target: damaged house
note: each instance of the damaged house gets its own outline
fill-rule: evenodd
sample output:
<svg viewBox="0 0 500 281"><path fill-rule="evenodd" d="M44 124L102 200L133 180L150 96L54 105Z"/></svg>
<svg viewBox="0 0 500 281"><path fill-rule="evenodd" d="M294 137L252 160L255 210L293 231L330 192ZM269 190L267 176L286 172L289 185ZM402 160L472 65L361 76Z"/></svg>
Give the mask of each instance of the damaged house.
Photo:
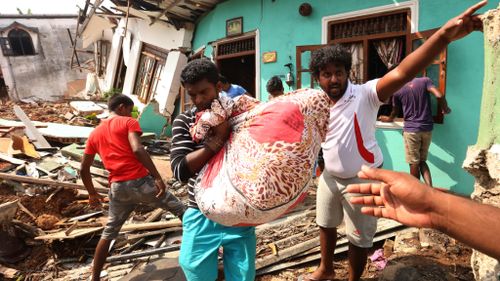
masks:
<svg viewBox="0 0 500 281"><path fill-rule="evenodd" d="M89 7L89 0L83 13L86 17L79 34L85 48L93 43L96 47L96 78L98 86L102 92L110 91L123 93L130 96L141 111L150 103L153 111L167 117L171 117L174 113L176 101L179 95L181 85L179 80L180 72L187 62L190 53L195 21L203 14L212 9L219 1L206 1L202 3L186 0L179 0L151 1L112 1L114 6L108 8L102 5L102 1L97 0ZM152 131L159 131L153 127Z"/></svg>
<svg viewBox="0 0 500 281"><path fill-rule="evenodd" d="M0 43L1 47L0 58L0 98L18 100L32 98L42 100L57 100L66 95L71 95L83 89L85 85L85 79L86 73L78 69L70 69L70 63L72 48L72 40L68 33L74 33L77 15L0 15ZM87 54L82 54L81 59L86 59Z"/></svg>

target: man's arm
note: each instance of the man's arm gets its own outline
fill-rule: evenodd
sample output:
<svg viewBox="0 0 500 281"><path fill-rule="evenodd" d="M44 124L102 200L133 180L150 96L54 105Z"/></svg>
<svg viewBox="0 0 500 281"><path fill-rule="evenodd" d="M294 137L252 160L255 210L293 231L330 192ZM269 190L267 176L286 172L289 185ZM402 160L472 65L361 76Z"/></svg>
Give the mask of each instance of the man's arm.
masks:
<svg viewBox="0 0 500 281"><path fill-rule="evenodd" d="M171 167L175 178L181 182L185 182L190 178L196 175L211 158L222 148L229 136L230 132L230 127L228 122L226 121L216 127L212 128L205 140L203 146L198 149L195 148L195 145L189 132L189 128L186 120L182 120L178 117L173 124L173 134L171 152Z"/></svg>
<svg viewBox="0 0 500 281"><path fill-rule="evenodd" d="M432 62L433 59L451 42L459 39L467 35L473 31L482 30L482 21L479 15L473 14L488 2L484 0L472 6L460 15L450 20L444 25L421 46L409 55L394 69L382 77L377 84L377 93L380 101L386 101L391 95L417 75L421 71Z"/></svg>
<svg viewBox="0 0 500 281"><path fill-rule="evenodd" d="M128 139L133 152L136 157L144 166L155 180L155 185L158 190L157 197L161 197L165 192L166 187L157 169L146 150L144 148L140 140L140 136L138 132L134 131L128 131Z"/></svg>
<svg viewBox="0 0 500 281"><path fill-rule="evenodd" d="M465 243L478 250L500 260L500 243L491 243L498 240L498 233L500 233L500 208L478 203L468 199L445 193L427 186L408 174L373 168L364 167L358 175L362 178L382 181L382 184L359 184L347 186L347 191L351 193L360 193L366 195L351 198L351 202L355 204L362 204L368 206L361 209L364 214L393 219L410 226L435 228Z"/></svg>
<svg viewBox="0 0 500 281"><path fill-rule="evenodd" d="M427 89L431 94L435 96L441 109L444 115L445 114L449 114L451 111L451 110L448 106L446 98L444 93L442 93L434 86L432 86Z"/></svg>
<svg viewBox="0 0 500 281"><path fill-rule="evenodd" d="M90 172L90 168L94 160L95 156L95 154L88 154L84 153L83 156L81 164L80 173L81 178L83 183L89 194L89 201L90 205L95 206L99 206L103 199L103 197L97 193L95 189L92 181L92 177Z"/></svg>

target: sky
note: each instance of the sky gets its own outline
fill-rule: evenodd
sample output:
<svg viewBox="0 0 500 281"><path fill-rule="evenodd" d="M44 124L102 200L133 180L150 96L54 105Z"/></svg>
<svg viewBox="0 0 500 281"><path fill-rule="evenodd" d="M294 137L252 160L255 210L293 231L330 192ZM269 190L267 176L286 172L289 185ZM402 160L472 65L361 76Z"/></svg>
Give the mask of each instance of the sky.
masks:
<svg viewBox="0 0 500 281"><path fill-rule="evenodd" d="M32 14L77 14L78 10L77 5L83 9L85 4L85 0L0 0L0 14L19 14L16 8L20 8L23 12L23 13L27 13L27 9L31 9ZM91 1L93 4L94 0Z"/></svg>

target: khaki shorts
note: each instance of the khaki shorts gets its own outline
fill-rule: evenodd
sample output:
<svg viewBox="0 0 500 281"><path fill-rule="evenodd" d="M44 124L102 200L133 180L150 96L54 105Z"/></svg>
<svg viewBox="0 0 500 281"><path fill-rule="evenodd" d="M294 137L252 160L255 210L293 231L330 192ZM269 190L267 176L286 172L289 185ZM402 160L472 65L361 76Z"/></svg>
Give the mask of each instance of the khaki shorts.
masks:
<svg viewBox="0 0 500 281"><path fill-rule="evenodd" d="M431 141L432 135L432 130L427 132L403 132L403 136L405 147L405 154L406 162L410 164L417 164L421 162L425 162L427 159L428 152Z"/></svg>
<svg viewBox="0 0 500 281"><path fill-rule="evenodd" d="M341 179L331 176L324 172L321 176L319 180L316 203L317 210L316 221L319 226L325 228L334 228L338 226L345 220L345 226L346 236L349 241L356 246L363 248L370 248L373 244L373 238L376 232L377 226L377 218L371 216L365 215L361 213L361 205L355 205L350 203L349 198L356 195L351 194L346 192L345 189L349 184L375 182L358 178Z"/></svg>
<svg viewBox="0 0 500 281"><path fill-rule="evenodd" d="M136 206L140 204L158 208L162 208L171 212L176 216L181 217L186 209L186 206L176 197L168 191L160 198L155 197L158 191L154 184L154 180L150 175L139 179L121 182L112 182L108 194L110 200L109 205L109 212L108 221L101 236L101 239L111 240L116 238L122 226Z"/></svg>

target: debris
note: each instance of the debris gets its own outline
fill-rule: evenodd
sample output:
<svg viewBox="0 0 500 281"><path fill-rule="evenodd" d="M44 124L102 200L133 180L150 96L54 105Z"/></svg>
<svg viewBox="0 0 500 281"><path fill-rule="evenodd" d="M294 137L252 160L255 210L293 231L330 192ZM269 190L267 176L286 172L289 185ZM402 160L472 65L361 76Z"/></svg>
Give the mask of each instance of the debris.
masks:
<svg viewBox="0 0 500 281"><path fill-rule="evenodd" d="M112 262L125 260L146 256L150 256L158 254L162 254L168 252L176 251L180 249L180 245L172 245L174 246L169 246L138 252L127 254L116 256L112 256L107 258L106 261L108 262Z"/></svg>
<svg viewBox="0 0 500 281"><path fill-rule="evenodd" d="M54 215L43 214L37 218L36 219L35 221L38 227L39 227L43 230L49 230L54 229L56 224L60 219L54 216Z"/></svg>
<svg viewBox="0 0 500 281"><path fill-rule="evenodd" d="M34 145L39 149L52 149L52 147L42 135L36 128L31 121L26 115L22 109L19 106L15 105L14 107L14 111L17 117L23 122L26 127L26 132L28 136L31 140L33 140Z"/></svg>
<svg viewBox="0 0 500 281"><path fill-rule="evenodd" d="M98 114L103 113L104 109L92 101L73 101L68 104L73 108L74 112L72 112L76 115L85 116L92 114Z"/></svg>
<svg viewBox="0 0 500 281"><path fill-rule="evenodd" d="M19 271L15 269L3 266L4 265L0 265L0 275L1 275L5 278L12 279L19 275Z"/></svg>
<svg viewBox="0 0 500 281"><path fill-rule="evenodd" d="M28 210L21 202L17 202L18 205L20 209L28 215L34 220L36 220L37 219L35 215Z"/></svg>
<svg viewBox="0 0 500 281"><path fill-rule="evenodd" d="M388 261L387 260L385 256L384 258L384 253L383 249L379 249L375 251L369 258L375 265L378 270L383 270L386 266Z"/></svg>
<svg viewBox="0 0 500 281"><path fill-rule="evenodd" d="M40 184L49 186L62 187L69 188L86 190L86 189L83 185L72 183L68 183L42 179L38 179L22 176L13 175L5 173L0 173L0 179L14 180L15 181L27 183ZM104 188L99 188L95 187L96 191L100 192L107 193L108 190Z"/></svg>
<svg viewBox="0 0 500 281"><path fill-rule="evenodd" d="M4 224L9 223L12 221L15 216L17 209L19 205L19 200L14 200L16 201L12 201L0 204L0 224Z"/></svg>

